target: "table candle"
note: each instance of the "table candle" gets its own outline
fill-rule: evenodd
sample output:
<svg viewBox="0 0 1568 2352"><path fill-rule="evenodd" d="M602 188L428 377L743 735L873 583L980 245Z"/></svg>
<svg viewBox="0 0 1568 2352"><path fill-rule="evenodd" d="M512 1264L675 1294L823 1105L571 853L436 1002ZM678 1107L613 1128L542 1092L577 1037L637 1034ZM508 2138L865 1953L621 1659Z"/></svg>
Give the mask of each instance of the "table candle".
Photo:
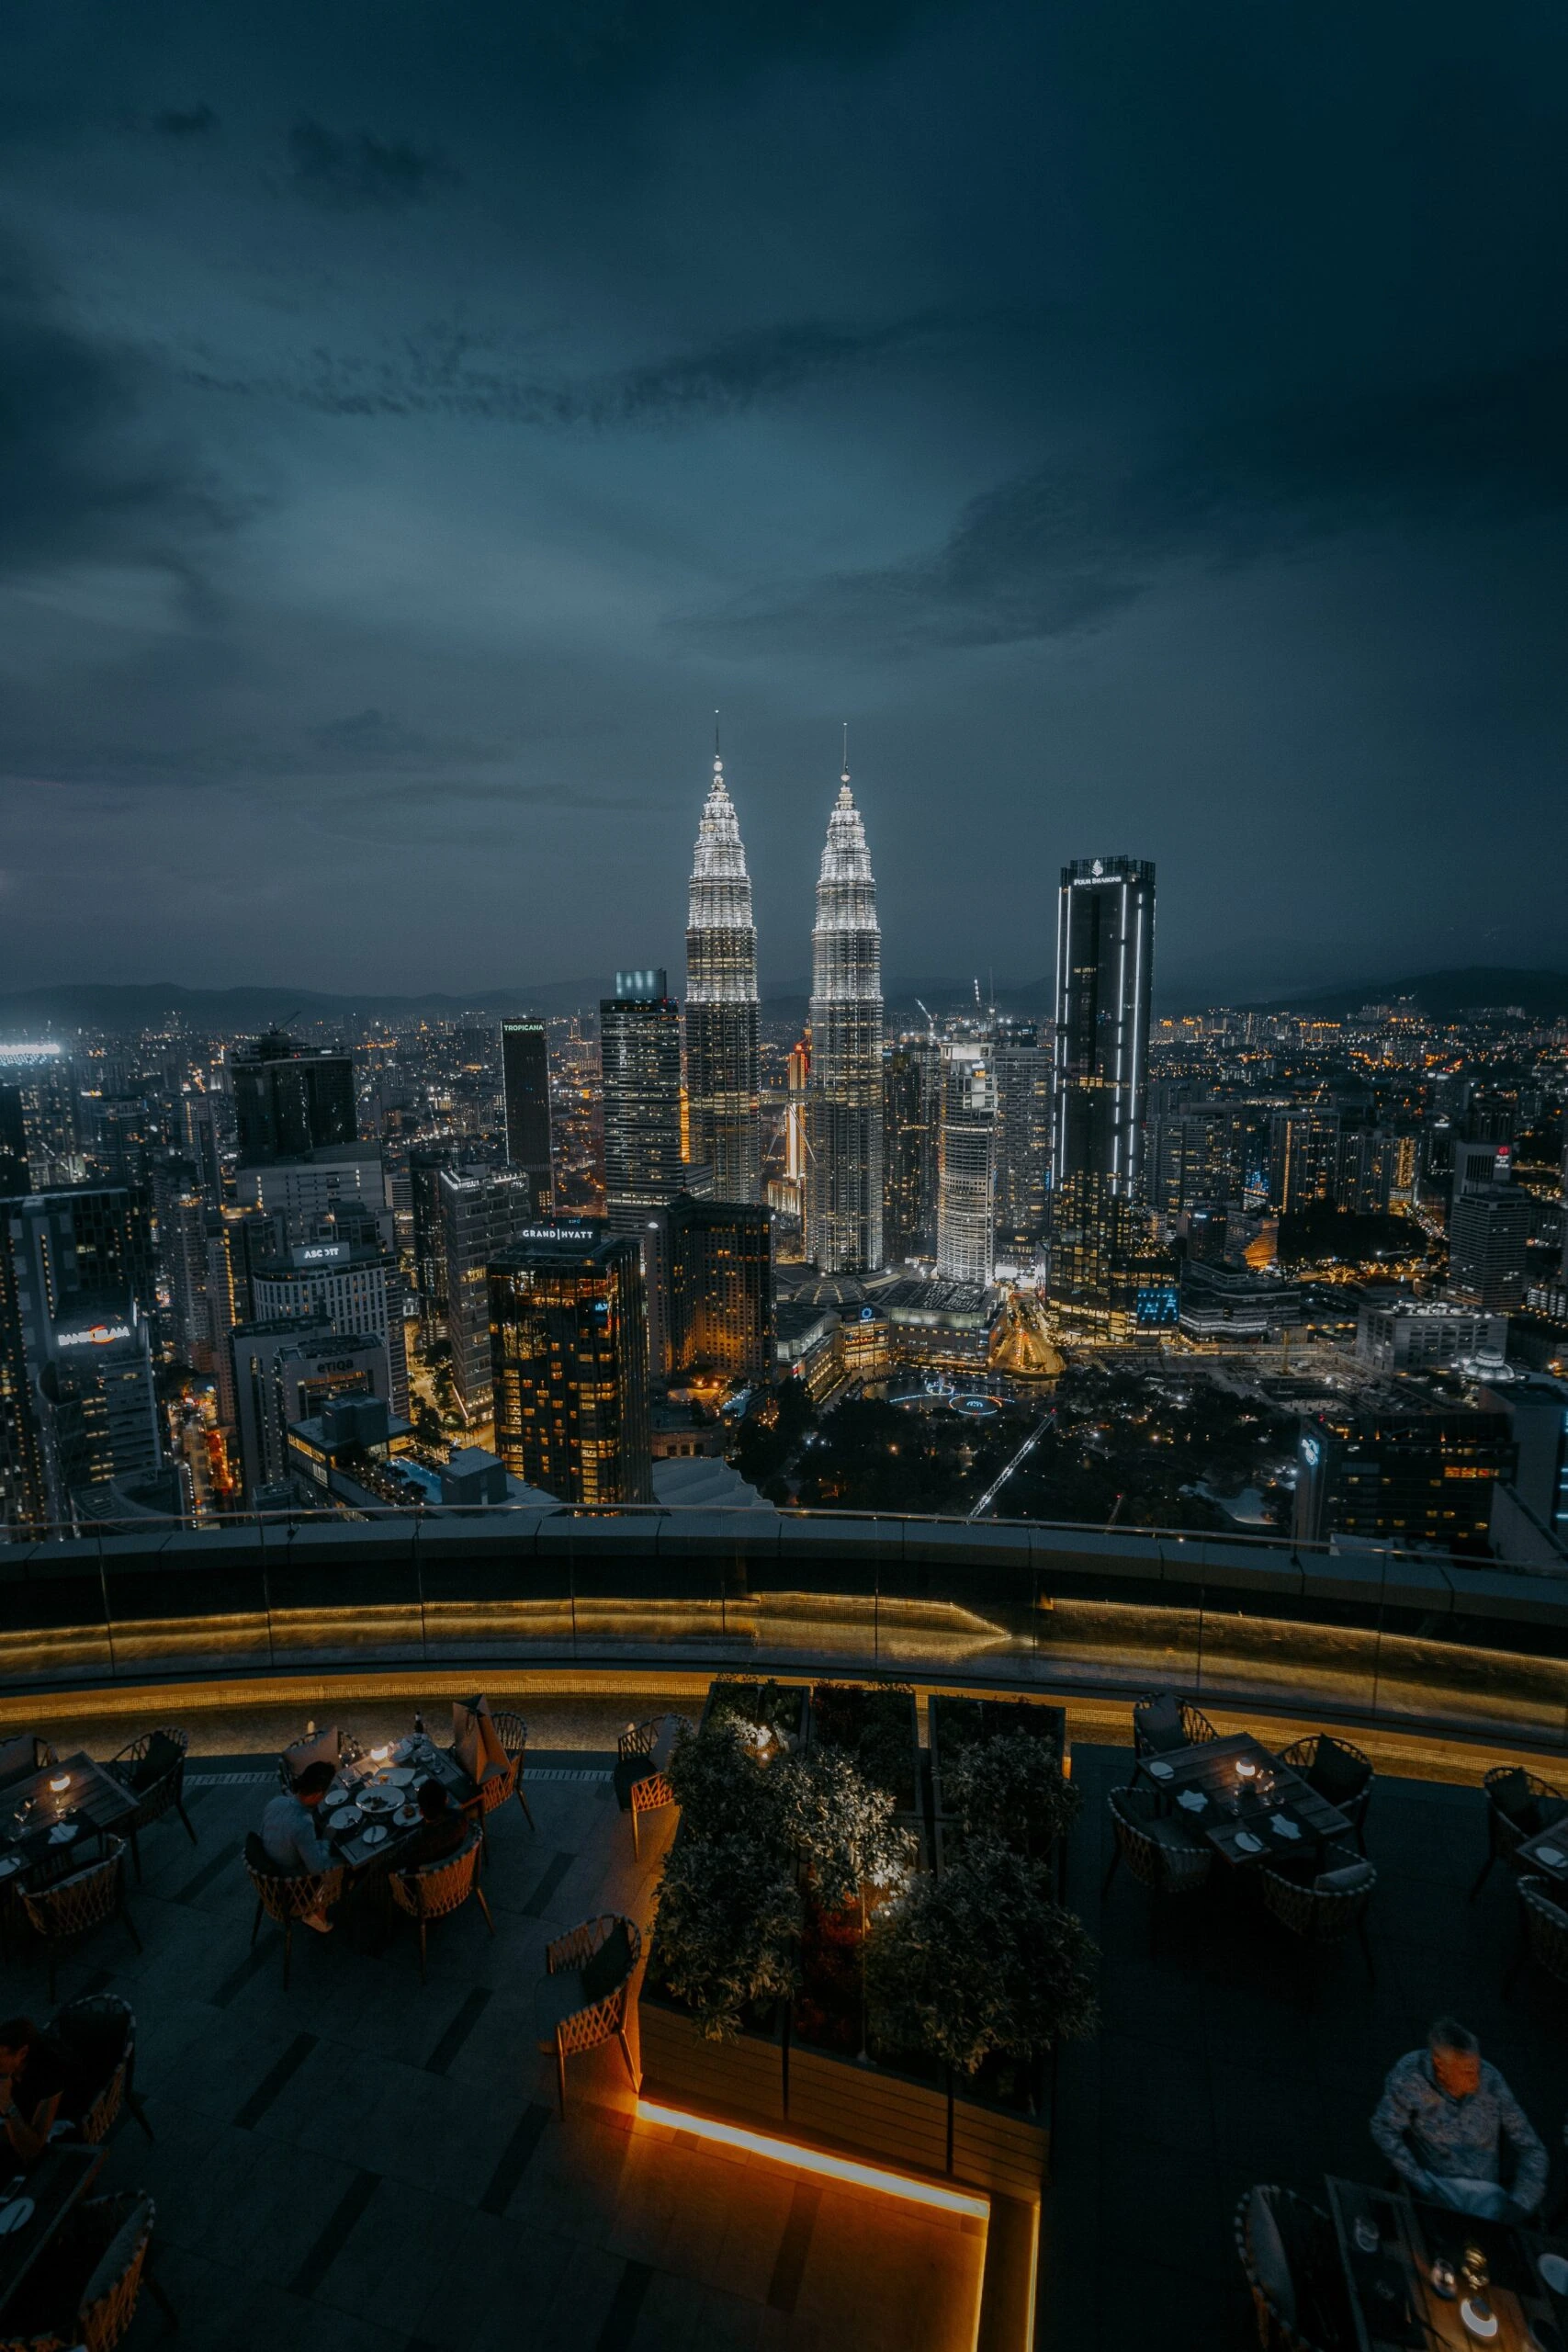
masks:
<svg viewBox="0 0 1568 2352"><path fill-rule="evenodd" d="M51 1791L57 1793L62 1792L69 1789L71 1782L71 1776L67 1773L62 1776L51 1779L50 1784Z"/></svg>

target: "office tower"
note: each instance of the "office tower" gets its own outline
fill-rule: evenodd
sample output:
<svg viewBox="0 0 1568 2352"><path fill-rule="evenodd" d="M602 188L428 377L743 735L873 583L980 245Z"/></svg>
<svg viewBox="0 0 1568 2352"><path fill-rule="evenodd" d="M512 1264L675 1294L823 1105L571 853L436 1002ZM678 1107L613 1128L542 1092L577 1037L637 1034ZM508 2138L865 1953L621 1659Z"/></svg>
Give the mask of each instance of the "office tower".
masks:
<svg viewBox="0 0 1568 2352"><path fill-rule="evenodd" d="M1399 1545L1445 1545L1473 1553L1485 1551L1495 1486L1513 1476L1515 1447L1508 1416L1504 1412L1389 1413L1348 1409L1316 1415L1301 1428L1293 1511L1292 1540L1317 1543L1337 1534Z"/></svg>
<svg viewBox="0 0 1568 2352"><path fill-rule="evenodd" d="M1054 1078L1050 1281L1053 1300L1066 1315L1111 1334L1136 1318L1138 1292L1156 1287L1145 1209L1145 1126L1155 902L1155 867L1149 861L1115 858L1074 861L1063 869L1059 894Z"/></svg>
<svg viewBox="0 0 1568 2352"><path fill-rule="evenodd" d="M713 1195L719 1200L753 1204L761 1198L761 1121L757 946L750 887L735 809L728 793L716 742L712 783L701 819L689 886L685 1036L689 1160L711 1168Z"/></svg>
<svg viewBox="0 0 1568 2352"><path fill-rule="evenodd" d="M989 1053L996 1093L996 1245L998 1256L1017 1267L1029 1267L1039 1253L1045 1239L1052 1109L1052 1055L1030 1023L999 1023Z"/></svg>
<svg viewBox="0 0 1568 2352"><path fill-rule="evenodd" d="M909 1260L934 1261L937 1249L937 1193L942 1069L941 1051L935 1042L897 1043L888 1047L884 1065L884 1128L885 1143L884 1245L886 1261L894 1266Z"/></svg>
<svg viewBox="0 0 1568 2352"><path fill-rule="evenodd" d="M175 1158L154 1168L152 1185L159 1261L169 1299L166 1335L176 1362L204 1374L212 1370L212 1342L208 1304L208 1202L196 1169L189 1160Z"/></svg>
<svg viewBox="0 0 1568 2352"><path fill-rule="evenodd" d="M445 1257L440 1182L442 1173L457 1164L456 1146L434 1146L412 1148L408 1156L412 1259L423 1341L426 1345L445 1336L446 1301Z"/></svg>
<svg viewBox="0 0 1568 2352"><path fill-rule="evenodd" d="M232 1102L227 1098L209 1091L186 1093L181 1099L181 1114L184 1131L184 1155L194 1164L197 1181L212 1206L221 1206L224 1197L223 1150L232 1121Z"/></svg>
<svg viewBox="0 0 1568 2352"><path fill-rule="evenodd" d="M854 806L846 759L836 805L830 816L817 888L810 1012L812 1061L808 1086L807 1252L824 1273L874 1271L883 1264L884 1131L882 1086L883 1004L875 891L862 815Z"/></svg>
<svg viewBox="0 0 1568 2352"><path fill-rule="evenodd" d="M237 1205L283 1218L290 1238L307 1238L320 1220L347 1208L367 1212L376 1219L381 1238L389 1248L395 1242L395 1218L388 1200L386 1168L378 1144L351 1142L320 1147L307 1153L256 1162L242 1160L235 1172L234 1190Z"/></svg>
<svg viewBox="0 0 1568 2352"><path fill-rule="evenodd" d="M669 996L662 968L616 973L615 997L601 1001L601 1045L604 1115L606 1222L613 1232L637 1231L649 1210L662 1206L686 1187L689 1172L681 1152L681 1044L679 1007Z"/></svg>
<svg viewBox="0 0 1568 2352"><path fill-rule="evenodd" d="M16 1083L0 1080L0 1198L28 1193L31 1187L31 1172L22 1088Z"/></svg>
<svg viewBox="0 0 1568 2352"><path fill-rule="evenodd" d="M0 1044L0 1196L73 1182L81 1176L71 1064L58 1043L44 1041Z"/></svg>
<svg viewBox="0 0 1568 2352"><path fill-rule="evenodd" d="M372 1238L338 1238L326 1225L321 1238L291 1244L283 1253L257 1268L252 1279L253 1321L324 1317L333 1332L343 1339L371 1332L387 1350L392 1408L400 1419L408 1418L409 1396L403 1315L403 1280L392 1253Z"/></svg>
<svg viewBox="0 0 1568 2352"><path fill-rule="evenodd" d="M648 1501L652 1498L646 1316L641 1259L635 1237L610 1235L599 1223L562 1223L517 1245L491 1273L491 1314L496 1451L511 1474L566 1502L590 1506Z"/></svg>
<svg viewBox="0 0 1568 2352"><path fill-rule="evenodd" d="M996 1091L987 1050L976 1045L960 1042L943 1047L939 1148L937 1274L942 1279L987 1286L992 1279L995 1208Z"/></svg>
<svg viewBox="0 0 1568 2352"><path fill-rule="evenodd" d="M75 1489L156 1473L162 1459L145 1302L156 1296L151 1219L145 1199L131 1187L80 1185L0 1202L0 1510L8 1520L62 1524L76 1516Z"/></svg>
<svg viewBox="0 0 1568 2352"><path fill-rule="evenodd" d="M491 1409L489 1268L536 1222L536 1180L532 1171L472 1169L443 1171L437 1180L442 1218L442 1288L454 1385L461 1409L469 1422L487 1419Z"/></svg>
<svg viewBox="0 0 1568 2352"><path fill-rule="evenodd" d="M1145 1165L1148 1204L1169 1222L1200 1204L1241 1204L1246 1194L1248 1115L1243 1107L1226 1104L1189 1103L1150 1117L1146 1124Z"/></svg>
<svg viewBox="0 0 1568 2352"><path fill-rule="evenodd" d="M251 1321L254 1316L254 1279L260 1268L274 1260L284 1244L277 1220L261 1212L231 1205L209 1212L205 1220L206 1266L205 1288L211 1368L216 1385L218 1419L222 1429L232 1430L236 1416L229 1334L235 1326Z"/></svg>
<svg viewBox="0 0 1568 2352"><path fill-rule="evenodd" d="M289 1476L288 1434L291 1425L319 1414L328 1400L344 1395L368 1396L390 1404L390 1373L385 1346L376 1334L334 1335L324 1317L285 1317L237 1327L230 1336L236 1399L240 1465L245 1500L254 1508L262 1493L284 1485Z"/></svg>
<svg viewBox="0 0 1568 2352"><path fill-rule="evenodd" d="M1285 1214L1299 1213L1316 1203L1334 1204L1338 1198L1341 1144L1341 1115L1337 1110L1319 1106L1301 1106L1274 1114L1270 1120L1270 1196L1275 1205Z"/></svg>
<svg viewBox="0 0 1568 2352"><path fill-rule="evenodd" d="M1506 1315L1523 1306L1527 1281L1528 1248L1533 1218L1532 1196L1510 1181L1511 1153L1507 1147L1467 1144L1458 1148L1453 1196L1449 1216L1449 1288L1453 1296L1487 1313Z"/></svg>
<svg viewBox="0 0 1568 2352"><path fill-rule="evenodd" d="M545 1024L540 1019L503 1019L501 1029L506 1145L508 1164L530 1178L533 1214L547 1217L553 1205L549 1059Z"/></svg>
<svg viewBox="0 0 1568 2352"><path fill-rule="evenodd" d="M773 1311L770 1211L761 1205L697 1199L681 1194L664 1214L669 1353L672 1368L680 1372L702 1367L764 1382L773 1375Z"/></svg>
<svg viewBox="0 0 1568 2352"><path fill-rule="evenodd" d="M304 1046L276 1030L235 1048L229 1064L236 1114L240 1161L252 1164L302 1156L321 1148L353 1144L357 1138L356 1091L351 1053Z"/></svg>

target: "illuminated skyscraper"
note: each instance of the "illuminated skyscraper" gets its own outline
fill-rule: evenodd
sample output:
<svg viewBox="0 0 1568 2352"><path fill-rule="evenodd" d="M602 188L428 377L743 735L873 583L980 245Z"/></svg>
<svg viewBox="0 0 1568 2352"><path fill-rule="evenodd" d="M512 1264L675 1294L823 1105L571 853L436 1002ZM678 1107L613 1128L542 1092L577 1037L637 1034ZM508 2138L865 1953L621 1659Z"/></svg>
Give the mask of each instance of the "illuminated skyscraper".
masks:
<svg viewBox="0 0 1568 2352"><path fill-rule="evenodd" d="M536 1229L491 1267L490 1280L496 1450L510 1472L565 1501L587 1506L652 1500L648 1395L649 1359L643 1276L637 1238L608 1235L598 1222L559 1222Z"/></svg>
<svg viewBox="0 0 1568 2352"><path fill-rule="evenodd" d="M810 1010L812 1058L807 1102L807 1253L824 1272L875 1270L883 1263L884 1119L883 1114L883 1004L875 891L862 816L853 804L846 760L821 861L813 937L813 980Z"/></svg>
<svg viewBox="0 0 1568 2352"><path fill-rule="evenodd" d="M943 1048L939 1155L937 1272L942 1279L987 1285L992 1278L995 1204L996 1144L996 1087L988 1053L976 1044L953 1044Z"/></svg>
<svg viewBox="0 0 1568 2352"><path fill-rule="evenodd" d="M689 1184L690 1173L681 1151L681 1046L679 1008L667 993L666 973L662 967L616 973L615 997L601 1000L601 1019L606 1218L612 1232L639 1231L649 1212L665 1204Z"/></svg>
<svg viewBox="0 0 1568 2352"><path fill-rule="evenodd" d="M942 1066L940 1048L933 1040L895 1044L888 1052L884 1068L885 1137L885 1252L889 1262L935 1259L937 1242L938 1161Z"/></svg>
<svg viewBox="0 0 1568 2352"><path fill-rule="evenodd" d="M519 1018L502 1020L501 1029L507 1153L509 1165L530 1178L532 1209L536 1216L548 1216L553 1205L549 1069L546 1028L541 1020Z"/></svg>
<svg viewBox="0 0 1568 2352"><path fill-rule="evenodd" d="M761 1135L757 953L750 886L735 809L728 793L716 741L712 783L701 819L689 888L685 1036L690 1161L711 1167L713 1195L719 1200L753 1204L761 1198Z"/></svg>

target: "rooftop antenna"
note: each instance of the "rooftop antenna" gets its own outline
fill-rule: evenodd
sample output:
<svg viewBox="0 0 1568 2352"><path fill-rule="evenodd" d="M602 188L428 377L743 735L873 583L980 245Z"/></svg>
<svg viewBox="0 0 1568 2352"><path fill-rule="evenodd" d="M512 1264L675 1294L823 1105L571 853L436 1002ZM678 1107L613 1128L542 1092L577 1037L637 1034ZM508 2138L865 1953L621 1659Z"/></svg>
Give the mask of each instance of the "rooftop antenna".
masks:
<svg viewBox="0 0 1568 2352"><path fill-rule="evenodd" d="M843 745L842 753L841 782L847 785L850 780L848 755L848 724L846 719L843 723Z"/></svg>
<svg viewBox="0 0 1568 2352"><path fill-rule="evenodd" d="M714 712L715 721L715 764L716 770L721 764L719 724L719 710L716 706Z"/></svg>

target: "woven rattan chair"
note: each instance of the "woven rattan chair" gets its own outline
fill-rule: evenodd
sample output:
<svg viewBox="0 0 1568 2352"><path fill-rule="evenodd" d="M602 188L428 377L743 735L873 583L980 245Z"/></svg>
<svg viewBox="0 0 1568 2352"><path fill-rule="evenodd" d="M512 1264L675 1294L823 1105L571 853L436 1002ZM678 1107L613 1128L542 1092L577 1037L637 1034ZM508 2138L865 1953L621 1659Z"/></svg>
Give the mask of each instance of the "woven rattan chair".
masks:
<svg viewBox="0 0 1568 2352"><path fill-rule="evenodd" d="M0 1737L0 1789L55 1764L58 1759L54 1747L41 1736L28 1733L17 1733Z"/></svg>
<svg viewBox="0 0 1568 2352"><path fill-rule="evenodd" d="M1568 1912L1558 1900L1559 1890L1542 1878L1527 1874L1517 1880L1521 1932L1518 1951L1505 1980L1504 1992L1509 1993L1527 1962L1533 1961L1560 1984L1568 1984Z"/></svg>
<svg viewBox="0 0 1568 2352"><path fill-rule="evenodd" d="M478 1830L455 1853L408 1871L390 1872L388 1882L395 1905L418 1923L421 1983L425 1981L427 1926L430 1921L458 1910L472 1894L478 1901L491 1938L494 1934L493 1922L477 1876L482 1843Z"/></svg>
<svg viewBox="0 0 1568 2352"><path fill-rule="evenodd" d="M1498 1766L1485 1773L1483 1783L1487 1803L1488 1854L1472 1887L1469 1899L1473 1903L1495 1861L1511 1864L1519 1846L1568 1814L1568 1798L1555 1785L1520 1767Z"/></svg>
<svg viewBox="0 0 1568 2352"><path fill-rule="evenodd" d="M536 1989L536 2022L540 2030L539 2049L556 2053L559 2113L566 2115L566 2059L617 2039L635 2091L638 2084L625 2029L630 1984L640 1956L642 1939L635 1923L617 1915L605 1915L577 1927L547 1947L547 1977Z"/></svg>
<svg viewBox="0 0 1568 2352"><path fill-rule="evenodd" d="M1262 2352L1338 2352L1357 2340L1338 2261L1334 2229L1328 2216L1292 2191L1277 2186L1258 2186L1245 2194L1237 2206L1234 2222L1236 2249L1251 2292Z"/></svg>
<svg viewBox="0 0 1568 2352"><path fill-rule="evenodd" d="M491 1719L508 1760L505 1774L493 1770L479 1784L479 1822L482 1830L485 1817L515 1794L531 1829L536 1827L524 1788L524 1779L528 1735L526 1723L518 1715L504 1711L494 1713Z"/></svg>
<svg viewBox="0 0 1568 2352"><path fill-rule="evenodd" d="M1165 1901L1197 1894L1208 1885L1213 1868L1213 1849L1190 1838L1158 1792L1130 1788L1111 1791L1107 1797L1116 1846L1101 1893L1106 1894L1122 1861L1155 1898L1150 1913L1149 1934L1152 1950L1160 1909Z"/></svg>
<svg viewBox="0 0 1568 2352"><path fill-rule="evenodd" d="M152 2199L134 2190L85 2199L72 2217L65 2250L76 2280L75 2337L90 2352L108 2352L123 2340L132 2323L142 2285L146 2286L173 2324L177 2325L173 2310L148 2267L155 2211Z"/></svg>
<svg viewBox="0 0 1568 2352"><path fill-rule="evenodd" d="M1352 1827L1363 1854L1365 1850L1365 1821L1376 1777L1371 1760L1364 1752L1338 1735L1316 1734L1302 1738L1280 1751L1280 1761L1300 1774L1325 1802L1333 1805Z"/></svg>
<svg viewBox="0 0 1568 2352"><path fill-rule="evenodd" d="M49 1998L54 1998L60 1946L88 1934L112 1917L120 1918L139 1952L143 1948L125 1902L124 1875L125 1843L118 1838L104 1838L102 1857L42 1884L25 1888L22 1899L27 1917L36 1934L45 1942L48 1958Z"/></svg>
<svg viewBox="0 0 1568 2352"><path fill-rule="evenodd" d="M137 1883L142 1879L138 1840L140 1832L171 1809L175 1810L193 1845L199 1841L183 1805L183 1786L189 1735L181 1727L164 1726L141 1736L112 1758L107 1769L138 1798L136 1813L119 1826L130 1840Z"/></svg>
<svg viewBox="0 0 1568 2352"><path fill-rule="evenodd" d="M340 1898L345 1875L341 1863L317 1874L279 1872L269 1860L258 1836L253 1831L246 1838L245 1864L258 1900L250 1940L254 1948L264 1912L284 1929L284 1991L289 1989L293 1925L310 1912L328 1909Z"/></svg>
<svg viewBox="0 0 1568 2352"><path fill-rule="evenodd" d="M1179 1752L1181 1748L1213 1742L1220 1735L1201 1711L1172 1691L1149 1692L1133 1704L1133 1726L1135 1758L1131 1785L1135 1784L1149 1758Z"/></svg>
<svg viewBox="0 0 1568 2352"><path fill-rule="evenodd" d="M1322 1946L1337 1943L1353 1932L1358 1936L1370 1979L1376 1976L1366 1929L1366 1915L1377 1880L1376 1869L1352 1846L1330 1843L1322 1849L1312 1875L1305 1865L1293 1876L1262 1864L1258 1872L1264 1909L1304 1945ZM1334 1877L1343 1879L1341 1885L1328 1883Z"/></svg>
<svg viewBox="0 0 1568 2352"><path fill-rule="evenodd" d="M79 2128L79 2137L88 2144L100 2145L107 2139L127 2106L151 2141L154 2135L134 2086L135 2018L130 2005L118 1996L107 1993L82 1996L58 2010L50 2029L72 2054L91 2094Z"/></svg>
<svg viewBox="0 0 1568 2352"><path fill-rule="evenodd" d="M675 1804L677 1801L665 1768L677 1734L691 1727L687 1718L669 1713L628 1728L618 1739L618 1757L624 1774L629 1776L629 1803L635 1856L640 1856L639 1820L644 1815ZM639 1772L637 1769L640 1758L649 1758L647 1768Z"/></svg>

